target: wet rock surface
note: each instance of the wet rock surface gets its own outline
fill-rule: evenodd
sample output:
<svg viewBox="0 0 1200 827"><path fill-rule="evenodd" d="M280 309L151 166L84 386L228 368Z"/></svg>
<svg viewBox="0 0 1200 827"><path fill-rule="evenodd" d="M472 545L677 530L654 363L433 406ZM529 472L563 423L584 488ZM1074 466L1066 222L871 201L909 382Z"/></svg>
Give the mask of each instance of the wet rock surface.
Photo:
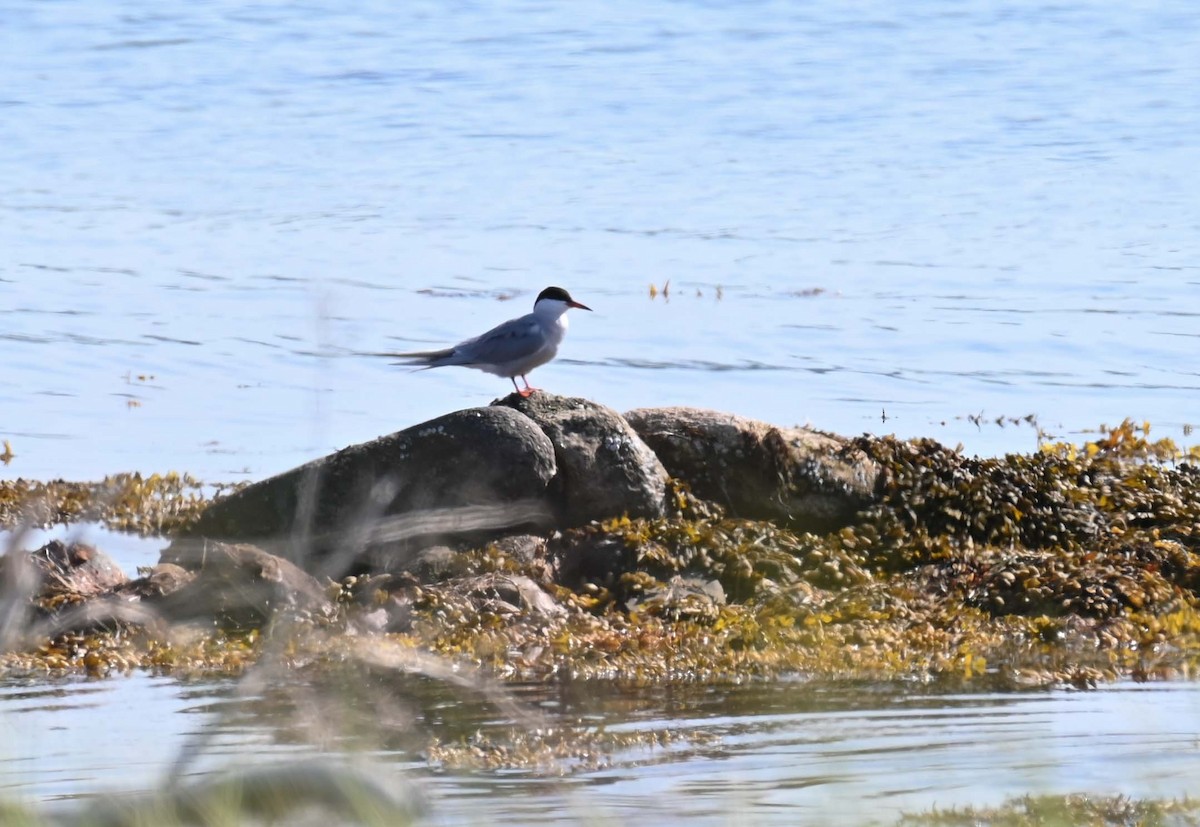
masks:
<svg viewBox="0 0 1200 827"><path fill-rule="evenodd" d="M681 407L637 409L624 414L627 421L659 458L672 476L686 482L697 496L722 504L736 517L782 521L801 530L826 530L848 523L859 509L876 501L881 467L846 439L802 428L784 428L715 411Z"/></svg>

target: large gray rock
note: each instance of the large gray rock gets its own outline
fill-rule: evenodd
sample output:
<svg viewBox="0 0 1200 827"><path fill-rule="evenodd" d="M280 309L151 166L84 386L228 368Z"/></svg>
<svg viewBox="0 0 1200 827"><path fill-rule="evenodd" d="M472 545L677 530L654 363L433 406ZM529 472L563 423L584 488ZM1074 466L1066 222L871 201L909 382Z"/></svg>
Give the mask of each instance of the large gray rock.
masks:
<svg viewBox="0 0 1200 827"><path fill-rule="evenodd" d="M194 568L207 539L235 542L252 541L315 572L336 576L359 568L386 569L393 560L438 542L483 537L524 526L544 529L553 526L557 467L553 444L528 417L505 407L465 409L339 452L245 488L213 503L193 526L163 554L162 560Z"/></svg>
<svg viewBox="0 0 1200 827"><path fill-rule="evenodd" d="M512 394L494 404L519 411L535 423L553 443L562 491L562 524L576 526L592 521L627 514L632 517L657 517L664 513L668 475L659 459L619 414L611 409L585 399L565 397L540 392L527 397Z"/></svg>
<svg viewBox="0 0 1200 827"><path fill-rule="evenodd" d="M801 530L825 531L847 523L860 508L876 501L880 469L845 439L803 428L779 428L769 424L711 410L680 407L638 409L625 414L625 418L675 478L685 481L696 495L722 504L738 517L781 521Z"/></svg>

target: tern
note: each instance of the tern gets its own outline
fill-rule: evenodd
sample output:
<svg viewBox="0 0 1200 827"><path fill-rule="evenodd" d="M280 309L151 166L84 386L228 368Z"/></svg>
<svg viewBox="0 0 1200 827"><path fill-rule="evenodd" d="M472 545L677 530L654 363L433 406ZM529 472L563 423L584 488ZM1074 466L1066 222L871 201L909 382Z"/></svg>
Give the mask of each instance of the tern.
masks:
<svg viewBox="0 0 1200 827"><path fill-rule="evenodd" d="M567 311L572 308L591 311L589 307L574 300L564 288L552 286L543 290L536 298L532 313L505 322L478 336L441 350L392 354L407 361L395 364L417 365L422 369L450 366L462 366L509 378L520 396L527 397L538 389L529 385L526 374L554 358L568 328ZM526 387L519 387L516 380L519 375Z"/></svg>

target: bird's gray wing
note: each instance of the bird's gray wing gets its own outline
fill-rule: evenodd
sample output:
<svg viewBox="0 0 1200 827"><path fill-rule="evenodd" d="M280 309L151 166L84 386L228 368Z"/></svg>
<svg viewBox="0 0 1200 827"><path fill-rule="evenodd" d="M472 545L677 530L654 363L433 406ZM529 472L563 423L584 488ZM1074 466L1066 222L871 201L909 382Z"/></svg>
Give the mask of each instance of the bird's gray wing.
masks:
<svg viewBox="0 0 1200 827"><path fill-rule="evenodd" d="M542 331L535 317L530 315L505 322L479 336L461 343L453 348L452 361L447 361L443 364L469 365L482 363L499 364L522 359L539 349L544 344Z"/></svg>

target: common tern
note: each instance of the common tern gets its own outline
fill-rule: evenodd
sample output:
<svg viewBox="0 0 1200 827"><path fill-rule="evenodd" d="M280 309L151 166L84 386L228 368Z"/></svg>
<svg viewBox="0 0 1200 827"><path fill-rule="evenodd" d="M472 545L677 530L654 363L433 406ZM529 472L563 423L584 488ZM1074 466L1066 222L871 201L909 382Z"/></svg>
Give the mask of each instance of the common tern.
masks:
<svg viewBox="0 0 1200 827"><path fill-rule="evenodd" d="M507 321L478 336L441 350L392 354L408 361L395 364L418 365L423 369L447 366L462 366L509 378L520 396L527 397L537 389L529 385L525 375L554 358L568 328L567 311L572 308L591 311L589 307L572 299L567 290L552 286L546 288L536 298L532 313ZM515 382L518 375L526 385L523 389Z"/></svg>

